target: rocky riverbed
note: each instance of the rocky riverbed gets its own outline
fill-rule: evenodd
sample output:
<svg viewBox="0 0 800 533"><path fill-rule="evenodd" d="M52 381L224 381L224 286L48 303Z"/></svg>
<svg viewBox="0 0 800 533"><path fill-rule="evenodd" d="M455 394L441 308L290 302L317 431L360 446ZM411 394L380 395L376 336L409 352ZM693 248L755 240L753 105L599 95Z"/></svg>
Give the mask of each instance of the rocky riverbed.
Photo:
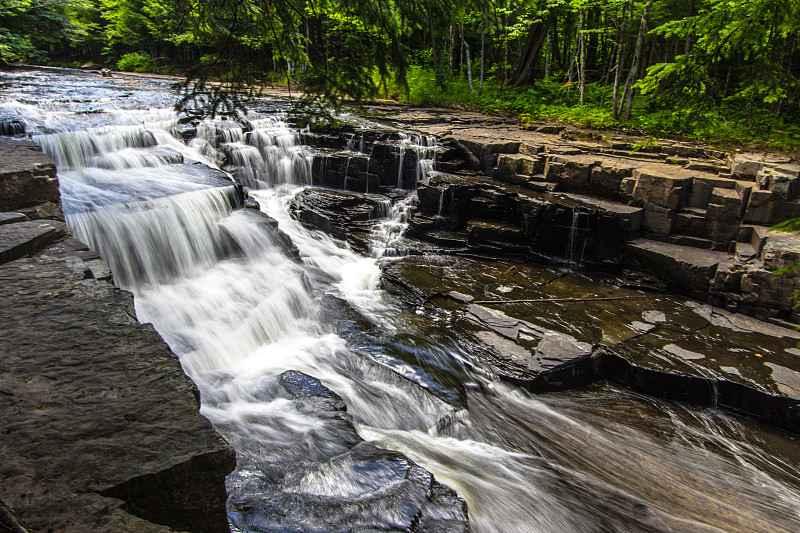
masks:
<svg viewBox="0 0 800 533"><path fill-rule="evenodd" d="M49 195L9 206L1 217L4 337L0 412L14 418L3 444L0 520L11 528L77 530L226 530L222 480L233 467L231 451L197 411L197 390L181 373L181 363L203 393L203 411L236 450L236 470L227 477L227 517L236 531L304 530L388 527L402 531L659 529L796 529L795 437L774 428L798 431L797 335L787 325L797 318L783 299L798 280L774 276L769 269L796 260L795 237L768 232L769 221L792 213L797 186L793 160L734 154L673 142L648 143L549 126L529 130L475 114L386 106L366 110L383 124L345 116L341 126L298 131L270 106L269 112L247 120L180 123L155 110L152 123L117 126L110 110L85 115L102 127L38 138L59 161L68 220L114 264L117 283L135 290L138 313L157 326L138 325L129 294L112 286L110 269L98 255L65 235L51 165L31 143L8 145L14 160L29 158L2 183L12 198L33 179ZM121 103L115 81L102 79L96 93ZM766 426L698 406L713 406L770 422ZM85 85L81 74L58 83ZM157 89L140 97L163 99Z"/></svg>
<svg viewBox="0 0 800 533"><path fill-rule="evenodd" d="M599 379L609 379L647 394L719 407L764 419L791 431L800 431L800 351L795 346L800 335L790 329L798 317L792 309L792 294L800 288L800 277L795 271L779 277L774 271L800 261L800 237L767 228L797 214L799 163L789 156L731 153L674 141L658 141L639 149L641 139L545 126L525 129L474 113L383 106L368 109L377 120L442 138L433 167L417 184L417 199L401 247L409 257L384 261L382 286L432 316L443 311L497 376L537 392L580 386ZM294 213L301 222L365 250L378 196L308 188L295 200ZM379 139L355 126L311 136L308 143L343 147L349 139L368 139L369 165L346 165L377 184L373 191L385 194L395 174L411 173L425 154L404 152L401 144ZM348 161L347 154L323 155L320 167L337 169L337 161ZM373 161L376 146L384 162Z"/></svg>

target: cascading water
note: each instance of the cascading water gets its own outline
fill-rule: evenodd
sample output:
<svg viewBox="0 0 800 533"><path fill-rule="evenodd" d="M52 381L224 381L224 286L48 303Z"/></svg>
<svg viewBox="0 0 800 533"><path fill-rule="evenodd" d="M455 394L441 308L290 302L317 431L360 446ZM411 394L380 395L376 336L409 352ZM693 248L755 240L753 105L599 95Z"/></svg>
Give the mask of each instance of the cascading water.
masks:
<svg viewBox="0 0 800 533"><path fill-rule="evenodd" d="M380 214L375 218L382 218L379 222L372 226L369 237L369 250L373 258L392 257L403 255L402 251L398 246L399 241L407 226L410 211L417 200L416 193L412 193L405 198L392 204L389 202L385 202Z"/></svg>
<svg viewBox="0 0 800 533"><path fill-rule="evenodd" d="M249 132L237 124L204 123L188 147L174 133L174 126L126 122L118 127L92 122L77 132L54 134L42 126L36 139L58 163L65 209L72 232L101 251L111 264L116 281L134 292L139 320L153 322L202 392L202 411L236 448L241 467L230 479L231 517L237 531L299 530L312 531L386 530L386 523L362 522L357 512L343 519L334 511L349 501L362 510L389 483L401 483L384 470L373 478L363 464L332 461L294 477L298 464L320 465L315 457L339 438L332 420L268 395L278 373L297 369L319 379L343 398L361 436L406 454L467 498L473 532L662 531L797 531L800 524L800 475L780 448L792 446L792 438L713 411L671 406L603 386L535 398L492 382L479 367L449 328L398 307L378 289L379 271L375 257L361 257L321 233L308 231L288 215L288 204L297 187L310 182L310 159L292 130L277 117L256 117ZM223 161L249 189L263 212L239 209L236 188L212 164ZM323 523L307 521L291 503L307 498L333 503ZM285 506L251 520L257 498L270 499L277 485L289 495ZM411 198L392 207L385 233L398 236ZM6 102L33 125L52 123L45 111ZM393 236L372 247L374 256L388 255ZM299 262L286 247L285 234L299 251ZM294 520L292 527L276 525L277 516ZM151 102L148 89L139 89L141 102ZM80 116L70 116L69 124L79 124ZM55 87L72 79L61 75Z"/></svg>
<svg viewBox="0 0 800 533"><path fill-rule="evenodd" d="M414 186L426 178L433 169L434 165L434 159L437 146L437 142L435 137L428 135L421 135L417 134L409 135L399 132L398 151L399 155L397 189L404 189L403 173L404 169L404 162L407 151L412 151L416 160L415 169L415 179Z"/></svg>
<svg viewBox="0 0 800 533"><path fill-rule="evenodd" d="M569 229L569 235L567 241L567 246L565 256L567 263L567 268L572 269L580 266L580 261L576 259L576 246L579 239L578 236L580 217L581 213L577 208L573 208L571 225Z"/></svg>

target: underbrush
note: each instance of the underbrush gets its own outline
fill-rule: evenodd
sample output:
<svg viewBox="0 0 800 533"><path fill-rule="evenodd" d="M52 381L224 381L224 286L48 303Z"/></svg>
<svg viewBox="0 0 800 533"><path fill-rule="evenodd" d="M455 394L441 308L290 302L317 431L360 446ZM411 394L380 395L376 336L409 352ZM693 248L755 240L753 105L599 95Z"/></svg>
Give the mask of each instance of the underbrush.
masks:
<svg viewBox="0 0 800 533"><path fill-rule="evenodd" d="M585 85L584 106L580 104L577 84L540 80L527 88L504 85L493 80L486 80L479 95L479 81L476 76L473 80L474 91L470 91L466 77L453 77L438 86L432 70L412 66L407 73L408 93L392 85L384 86L384 97L393 97L413 105L442 107L477 111L489 114L518 117L522 125L544 122L555 122L602 130L623 130L653 137L668 137L701 142L719 146L735 146L746 145L756 148L789 151L800 150L800 117L784 116L734 100L726 101L714 109L687 108L677 109L658 108L654 99L636 93L631 120L613 119L611 111L612 87L594 83Z"/></svg>

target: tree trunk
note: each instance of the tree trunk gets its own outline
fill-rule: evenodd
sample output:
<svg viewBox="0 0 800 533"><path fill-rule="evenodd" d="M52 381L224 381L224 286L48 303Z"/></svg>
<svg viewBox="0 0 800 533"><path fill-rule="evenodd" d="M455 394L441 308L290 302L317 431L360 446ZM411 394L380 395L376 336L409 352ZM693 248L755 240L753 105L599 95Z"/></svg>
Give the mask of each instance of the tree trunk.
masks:
<svg viewBox="0 0 800 533"><path fill-rule="evenodd" d="M482 23L481 30L481 41L480 64L480 75L479 88L478 92L479 96L482 94L485 72L485 28Z"/></svg>
<svg viewBox="0 0 800 533"><path fill-rule="evenodd" d="M530 84L533 80L533 69L535 61L547 35L552 17L552 14L545 19L536 22L531 25L524 45L521 51L515 73L511 83L514 85L523 85Z"/></svg>
<svg viewBox="0 0 800 533"><path fill-rule="evenodd" d="M585 10L580 8L579 13L578 38L579 38L579 52L580 56L579 61L579 84L580 106L584 106L585 82L586 45L585 35L583 32L583 27L585 19Z"/></svg>
<svg viewBox="0 0 800 533"><path fill-rule="evenodd" d="M502 30L503 38L503 51L502 62L503 84L504 85L508 84L507 73L508 51L508 41L506 32L507 24L507 16L504 12L503 17L503 26Z"/></svg>
<svg viewBox="0 0 800 533"><path fill-rule="evenodd" d="M470 48L463 36L463 22L460 22L460 33L465 53L466 62L468 79L470 91L471 93L474 92L473 82L472 75L472 69L470 52Z"/></svg>
<svg viewBox="0 0 800 533"><path fill-rule="evenodd" d="M547 42L545 56L545 69L544 78L549 79L551 74L551 70L553 54L553 35L554 31L553 28L549 28L547 35Z"/></svg>
<svg viewBox="0 0 800 533"><path fill-rule="evenodd" d="M619 91L623 68L625 47L625 43L627 39L628 25L628 4L623 4L622 18L619 31L617 45L617 58L615 72L614 86L612 96L612 119L617 120L619 113L618 114Z"/></svg>
<svg viewBox="0 0 800 533"><path fill-rule="evenodd" d="M463 21L459 19L459 40L461 44L459 48L459 52L458 71L459 77L463 72L463 66L465 54L464 44L463 29Z"/></svg>
<svg viewBox="0 0 800 533"><path fill-rule="evenodd" d="M573 81L575 75L578 74L580 60L581 44L582 18L581 16L574 36L572 49L573 48L572 56L568 68L566 81L571 84Z"/></svg>
<svg viewBox="0 0 800 533"><path fill-rule="evenodd" d="M435 81L437 86L442 86L442 78L440 69L440 65L437 48L435 30L433 20L431 17L430 24L431 37L432 49L432 57L434 65Z"/></svg>
<svg viewBox="0 0 800 533"><path fill-rule="evenodd" d="M625 90L623 94L623 100L625 104L625 120L629 120L631 116L632 105L634 88L633 87L638 75L639 64L641 59L642 46L646 32L648 12L654 0L648 0L644 8L641 21L630 72L626 81Z"/></svg>
<svg viewBox="0 0 800 533"><path fill-rule="evenodd" d="M551 33L553 41L553 45L552 52L556 68L558 71L562 66L562 60L559 46L558 21L557 17L554 13L552 21L552 29Z"/></svg>
<svg viewBox="0 0 800 533"><path fill-rule="evenodd" d="M453 71L454 52L455 34L454 26L451 23L449 32L450 38L448 56L448 68L450 73L454 72Z"/></svg>
<svg viewBox="0 0 800 533"><path fill-rule="evenodd" d="M692 40L691 39L692 35L692 31L687 31L685 39L684 48L684 54L688 55L691 49ZM689 9L689 15L690 17L695 15L695 8L696 10L695 0L690 0ZM691 26L694 27L694 21Z"/></svg>

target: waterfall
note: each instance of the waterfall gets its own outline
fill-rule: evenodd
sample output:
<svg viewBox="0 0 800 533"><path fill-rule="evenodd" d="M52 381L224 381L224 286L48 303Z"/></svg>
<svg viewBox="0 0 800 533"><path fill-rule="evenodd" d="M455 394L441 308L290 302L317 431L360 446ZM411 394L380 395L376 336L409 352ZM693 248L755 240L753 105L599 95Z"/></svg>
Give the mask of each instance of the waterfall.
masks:
<svg viewBox="0 0 800 533"><path fill-rule="evenodd" d="M403 163L405 152L405 146L401 145L399 148L399 157L398 170L397 189L403 189L403 183L402 179L403 173Z"/></svg>
<svg viewBox="0 0 800 533"><path fill-rule="evenodd" d="M168 281L209 267L226 256L231 247L219 223L237 205L234 186L224 188L212 188L154 200L114 205L100 209L68 214L67 220L70 231L75 237L101 253L111 267L117 283L126 288Z"/></svg>
<svg viewBox="0 0 800 533"><path fill-rule="evenodd" d="M437 140L435 136L414 134L409 136L403 133L399 133L398 149L399 151L399 163L397 189L403 189L403 164L406 150L411 150L416 158L415 175L415 185L428 177L429 173L433 170L435 153L437 146Z"/></svg>
<svg viewBox="0 0 800 533"><path fill-rule="evenodd" d="M289 184L298 186L311 184L313 154L299 143L300 134L289 127L283 116L279 116L261 118L250 121L252 129L245 133L237 123L229 121L205 121L198 126L198 138L192 141L190 145L201 150L212 150L216 156L216 160L235 176L246 187L256 189L269 188L280 185Z"/></svg>
<svg viewBox="0 0 800 533"><path fill-rule="evenodd" d="M246 127L234 121L206 121L197 126L198 137L185 146L173 128L176 122L83 128L79 131L34 137L57 162L68 225L76 236L102 252L111 265L116 282L134 292L138 320L152 323L180 358L182 366L201 391L202 412L237 450L239 468L229 479L231 515L235 531L268 531L274 516L296 518L310 530L330 530L317 514L302 522L297 501L308 496L320 505L350 501L356 508L377 498L392 477L372 477L369 463L337 469L334 461L319 463L318 452L339 447L338 419L271 396L278 374L295 369L317 377L343 399L360 436L416 461L468 500L472 532L657 531L797 531L800 520L800 479L792 456L795 439L724 414L650 399L605 385L534 397L471 372L465 363L475 364L474 354L446 321L429 321L420 310L400 306L379 289L378 258L403 253L399 240L416 199L413 193L391 207L379 202L374 215L383 217L370 234L372 257L362 257L322 233L309 231L289 216L288 206L297 188L310 183L310 155L282 116L253 116ZM249 186L262 211L238 208L237 188L214 165L221 166ZM574 209L566 258L581 264L580 217ZM133 94L126 104L146 111L157 97L126 86ZM422 136L404 146L419 145L424 160L432 155L431 141ZM286 489L282 507L266 508L261 502ZM18 109L30 125L49 111ZM361 530L388 530L395 526L387 520L367 523ZM49 85L38 81L30 90L29 101L39 98ZM73 113L70 125L98 117ZM265 526L247 529L247 514ZM298 252L287 252L287 237Z"/></svg>
<svg viewBox="0 0 800 533"><path fill-rule="evenodd" d="M579 207L573 207L571 220L564 257L566 262L566 267L571 270L582 267L585 255L586 249L589 243L588 232L588 214L580 211ZM582 218L585 220L584 227L580 227Z"/></svg>
<svg viewBox="0 0 800 533"><path fill-rule="evenodd" d="M371 227L369 237L369 251L374 258L404 256L402 249L398 248L399 240L407 227L410 213L417 200L416 191L392 205L388 202L381 202L380 212L384 219Z"/></svg>
<svg viewBox="0 0 800 533"><path fill-rule="evenodd" d="M349 190L348 184L349 172L349 168L352 157L348 157L346 163L344 174L343 186L344 190Z"/></svg>
<svg viewBox="0 0 800 533"><path fill-rule="evenodd" d="M573 208L572 213L572 222L569 231L565 256L567 260L567 267L570 269L574 269L577 265L575 261L575 252L576 238L578 230L578 226L580 213L577 208Z"/></svg>

